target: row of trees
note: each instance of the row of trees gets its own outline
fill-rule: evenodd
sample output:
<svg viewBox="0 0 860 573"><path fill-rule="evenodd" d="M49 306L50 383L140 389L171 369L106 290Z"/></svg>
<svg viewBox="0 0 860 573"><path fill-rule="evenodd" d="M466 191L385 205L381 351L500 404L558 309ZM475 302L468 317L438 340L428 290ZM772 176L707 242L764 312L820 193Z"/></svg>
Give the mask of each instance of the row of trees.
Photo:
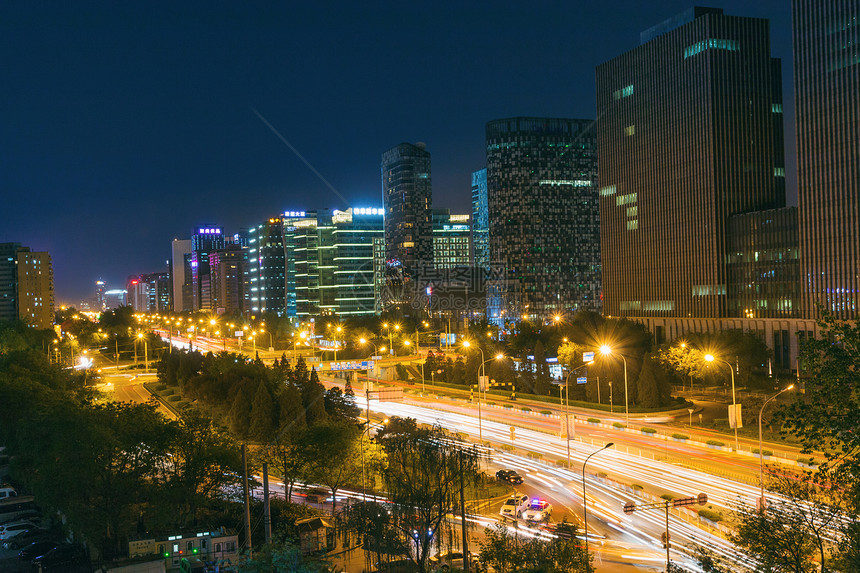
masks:
<svg viewBox="0 0 860 573"><path fill-rule="evenodd" d="M217 494L225 487L236 483L239 467L237 451L230 437L210 420L193 412L178 422L167 421L152 405L103 402L91 388L84 385L84 375L51 364L38 349L43 338L52 339L52 331L37 332L18 324L0 323L0 434L0 442L6 445L11 456L11 479L24 491L32 492L49 515L60 512L66 527L94 544L107 559L123 552L123 539L133 531L182 527L203 520L206 524L234 526L221 520L223 505Z"/></svg>

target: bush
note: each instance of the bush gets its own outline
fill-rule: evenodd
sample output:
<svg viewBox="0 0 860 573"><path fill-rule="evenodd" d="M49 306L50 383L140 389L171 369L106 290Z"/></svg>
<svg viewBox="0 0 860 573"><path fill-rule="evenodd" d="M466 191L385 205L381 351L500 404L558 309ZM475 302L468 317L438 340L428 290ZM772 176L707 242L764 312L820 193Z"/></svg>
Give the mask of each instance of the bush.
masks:
<svg viewBox="0 0 860 573"><path fill-rule="evenodd" d="M635 484L631 484L631 487L635 490L639 491L644 490L644 487L642 485L634 483Z"/></svg>
<svg viewBox="0 0 860 573"><path fill-rule="evenodd" d="M653 434L652 435L657 433L657 430L653 428L649 428L645 427L647 428L642 428L641 431L642 433L651 434Z"/></svg>
<svg viewBox="0 0 860 573"><path fill-rule="evenodd" d="M707 509L699 509L698 513L700 517L707 519L713 522L717 522L722 521L723 517L719 512L712 511Z"/></svg>
<svg viewBox="0 0 860 573"><path fill-rule="evenodd" d="M722 447L726 445L723 442L716 440L711 439L706 442L707 445Z"/></svg>
<svg viewBox="0 0 860 573"><path fill-rule="evenodd" d="M756 448L752 450L752 453L757 455L761 452L764 456L772 456L773 452L769 450L760 450Z"/></svg>
<svg viewBox="0 0 860 573"><path fill-rule="evenodd" d="M587 419L587 422L592 423L599 423L602 421L599 419L590 417L590 418Z"/></svg>
<svg viewBox="0 0 860 573"><path fill-rule="evenodd" d="M812 466L813 465L817 465L817 464L812 457L800 457L797 459L798 463L799 463Z"/></svg>
<svg viewBox="0 0 860 573"><path fill-rule="evenodd" d="M181 396L179 395L170 395L172 396L168 396L167 399L170 402L177 402L181 400Z"/></svg>
<svg viewBox="0 0 860 573"><path fill-rule="evenodd" d="M665 500L667 501L671 501L675 499L675 496L672 495L667 493L668 494L662 494L660 497Z"/></svg>
<svg viewBox="0 0 860 573"><path fill-rule="evenodd" d="M598 477L605 478L609 477L607 476L609 475L605 472L601 472L603 471L597 473Z"/></svg>
<svg viewBox="0 0 860 573"><path fill-rule="evenodd" d="M619 428L617 429L623 428L626 426L622 423L618 422L615 422L612 424L614 428Z"/></svg>
<svg viewBox="0 0 860 573"><path fill-rule="evenodd" d="M542 410L541 409L540 414L545 415L552 415L552 411L546 410Z"/></svg>
<svg viewBox="0 0 860 573"><path fill-rule="evenodd" d="M513 408L513 405L508 404L504 404L503 407L507 409L509 409Z"/></svg>
<svg viewBox="0 0 860 573"><path fill-rule="evenodd" d="M674 433L673 432L672 437L679 440L688 440L690 436L683 434L678 433Z"/></svg>
<svg viewBox="0 0 860 573"><path fill-rule="evenodd" d="M567 464L566 460L558 460L555 464L559 467L566 467L567 465Z"/></svg>
<svg viewBox="0 0 860 573"><path fill-rule="evenodd" d="M520 408L522 412L531 412L531 408L527 407L522 407Z"/></svg>
<svg viewBox="0 0 860 573"><path fill-rule="evenodd" d="M496 406L497 404L493 402L487 402L487 405L490 406Z"/></svg>

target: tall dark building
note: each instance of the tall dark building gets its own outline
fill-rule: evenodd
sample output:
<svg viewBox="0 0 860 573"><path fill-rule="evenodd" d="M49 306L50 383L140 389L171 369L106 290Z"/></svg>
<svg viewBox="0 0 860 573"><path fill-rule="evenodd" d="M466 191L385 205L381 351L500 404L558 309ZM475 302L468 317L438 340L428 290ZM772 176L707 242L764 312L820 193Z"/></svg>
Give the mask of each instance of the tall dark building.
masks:
<svg viewBox="0 0 860 573"><path fill-rule="evenodd" d="M211 253L224 248L226 240L221 228L216 226L206 226L198 229L191 237L190 269L191 281L191 298L193 310L215 310L212 286L211 266L209 258Z"/></svg>
<svg viewBox="0 0 860 573"><path fill-rule="evenodd" d="M412 144L402 143L382 154L381 168L383 205L385 212L384 224L387 261L400 265L406 275L415 276L433 265L431 158L423 143Z"/></svg>
<svg viewBox="0 0 860 573"><path fill-rule="evenodd" d="M49 252L35 252L19 243L0 243L0 320L21 320L34 327L42 329L50 328L53 323L54 313L54 292L52 262Z"/></svg>
<svg viewBox="0 0 860 573"><path fill-rule="evenodd" d="M281 316L286 316L286 298L287 294L286 275L286 257L284 245L284 227L282 218L275 217L262 224L250 229L248 235L248 269L250 289L251 314L256 315L264 313L271 313Z"/></svg>
<svg viewBox="0 0 860 573"><path fill-rule="evenodd" d="M498 322L524 315L531 319L550 320L557 314L600 309L600 261L597 165L594 125L593 120L519 117L492 121L486 124L488 222L491 275L487 287L490 297L489 319Z"/></svg>
<svg viewBox="0 0 860 573"><path fill-rule="evenodd" d="M644 32L637 47L597 67L597 147L600 160L600 206L604 312L610 316L724 318L738 312L727 301L728 220L731 215L785 206L780 61L771 57L767 20L724 15L721 9L693 8Z"/></svg>
<svg viewBox="0 0 860 573"><path fill-rule="evenodd" d="M794 47L798 170L798 194L804 315L816 317L818 304L841 319L856 319L860 302L860 158L860 22L860 0L792 0Z"/></svg>

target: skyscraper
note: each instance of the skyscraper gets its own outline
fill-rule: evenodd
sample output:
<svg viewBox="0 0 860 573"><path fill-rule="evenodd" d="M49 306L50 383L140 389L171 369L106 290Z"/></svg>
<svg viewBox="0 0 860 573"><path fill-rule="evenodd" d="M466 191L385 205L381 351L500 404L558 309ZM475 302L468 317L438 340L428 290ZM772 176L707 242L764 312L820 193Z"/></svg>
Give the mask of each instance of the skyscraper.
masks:
<svg viewBox="0 0 860 573"><path fill-rule="evenodd" d="M798 199L800 226L801 272L804 315L816 318L818 305L842 319L856 319L860 300L860 147L860 16L860 0L792 0L794 46L798 172Z"/></svg>
<svg viewBox="0 0 860 573"><path fill-rule="evenodd" d="M459 267L472 267L472 235L469 214L451 214L449 209L433 209L433 236L434 268L439 269L453 269Z"/></svg>
<svg viewBox="0 0 860 573"><path fill-rule="evenodd" d="M693 8L642 33L639 46L597 67L597 147L600 160L600 206L604 312L611 316L721 318L739 312L727 303L727 226L730 215L784 207L784 154L782 144L782 107L779 60L771 57L767 20L724 15L721 9Z"/></svg>
<svg viewBox="0 0 860 573"><path fill-rule="evenodd" d="M286 302L287 291L286 280L286 264L284 244L283 220L279 217L273 217L255 228L250 228L248 241L251 312L255 315L271 313L284 317L287 313Z"/></svg>
<svg viewBox="0 0 860 573"><path fill-rule="evenodd" d="M381 168L383 204L385 211L385 230L386 258L390 261L398 261L405 274L412 276L419 274L423 269L432 267L433 256L432 241L432 206L431 157L424 144L401 143L382 154Z"/></svg>
<svg viewBox="0 0 860 573"><path fill-rule="evenodd" d="M209 257L210 253L224 248L226 241L221 228L213 225L201 227L191 236L191 297L193 310L214 310L211 269Z"/></svg>
<svg viewBox="0 0 860 573"><path fill-rule="evenodd" d="M472 173L471 191L472 195L472 235L473 265L484 270L489 270L489 234L487 184L487 170L485 168Z"/></svg>
<svg viewBox="0 0 860 573"><path fill-rule="evenodd" d="M600 265L599 220L597 198L597 158L595 144L594 124L593 120L519 117L492 121L486 124L488 219L491 272L487 288L490 293L489 320L501 321L523 315L534 320L547 320L558 314L600 309Z"/></svg>
<svg viewBox="0 0 860 573"><path fill-rule="evenodd" d="M191 301L191 279L190 272L186 272L190 267L191 239L174 239L172 242L172 248L169 271L171 276L172 286L172 303L174 312L187 312L192 310Z"/></svg>

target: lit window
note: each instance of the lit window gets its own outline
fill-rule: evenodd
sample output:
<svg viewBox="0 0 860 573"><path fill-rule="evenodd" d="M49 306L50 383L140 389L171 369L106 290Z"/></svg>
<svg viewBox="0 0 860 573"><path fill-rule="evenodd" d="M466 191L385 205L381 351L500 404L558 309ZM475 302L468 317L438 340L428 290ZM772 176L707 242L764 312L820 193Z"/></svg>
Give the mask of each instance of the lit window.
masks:
<svg viewBox="0 0 860 573"><path fill-rule="evenodd" d="M625 136L631 136L635 134L635 125L630 125L625 128L624 131Z"/></svg>
<svg viewBox="0 0 860 573"><path fill-rule="evenodd" d="M779 177L785 177L785 171L784 167L775 167L774 170L774 176Z"/></svg>
<svg viewBox="0 0 860 573"><path fill-rule="evenodd" d="M627 223L627 231L639 229L638 228L638 220L634 219L632 220L628 220Z"/></svg>
<svg viewBox="0 0 860 573"><path fill-rule="evenodd" d="M633 95L633 86L634 85L630 84L621 89L617 90L613 92L613 100L617 100Z"/></svg>
<svg viewBox="0 0 860 573"><path fill-rule="evenodd" d="M694 56L704 51L712 49L731 51L738 51L739 47L738 42L734 40L724 39L707 39L709 40L700 41L684 49L684 59Z"/></svg>
<svg viewBox="0 0 860 573"><path fill-rule="evenodd" d="M600 195L603 196L610 196L615 194L616 192L616 185L609 185L611 186L607 186L600 188Z"/></svg>
<svg viewBox="0 0 860 573"><path fill-rule="evenodd" d="M772 104L772 113L783 113L783 108L782 104L781 104L776 103Z"/></svg>

